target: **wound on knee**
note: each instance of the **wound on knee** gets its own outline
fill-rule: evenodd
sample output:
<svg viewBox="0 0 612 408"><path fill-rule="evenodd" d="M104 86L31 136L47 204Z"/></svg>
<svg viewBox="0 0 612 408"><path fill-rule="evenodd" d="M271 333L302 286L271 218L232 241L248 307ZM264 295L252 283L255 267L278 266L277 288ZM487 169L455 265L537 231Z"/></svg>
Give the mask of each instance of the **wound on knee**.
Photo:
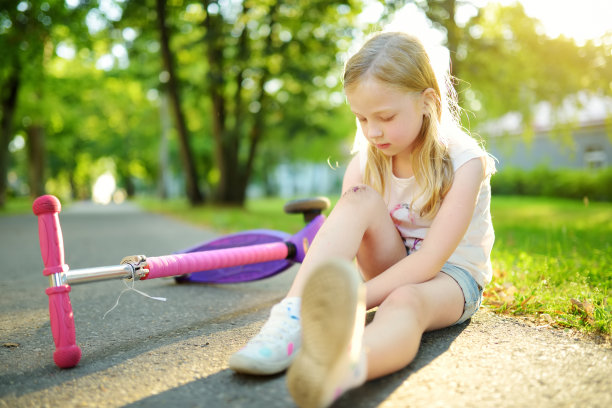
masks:
<svg viewBox="0 0 612 408"><path fill-rule="evenodd" d="M351 188L347 189L343 195L344 196L350 193L356 193L367 190L365 185L356 185L358 186L349 187Z"/></svg>

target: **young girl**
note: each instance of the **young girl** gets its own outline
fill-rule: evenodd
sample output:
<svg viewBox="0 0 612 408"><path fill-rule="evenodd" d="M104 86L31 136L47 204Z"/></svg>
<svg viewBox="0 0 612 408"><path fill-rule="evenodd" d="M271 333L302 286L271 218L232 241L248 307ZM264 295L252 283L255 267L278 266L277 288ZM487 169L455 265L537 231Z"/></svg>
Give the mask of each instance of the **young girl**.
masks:
<svg viewBox="0 0 612 408"><path fill-rule="evenodd" d="M469 136L462 131L454 114L455 99L452 91L442 92L425 49L417 39L403 33L383 33L373 37L346 63L344 79L346 97L367 142L349 164L344 177L342 196L315 238L286 298L275 306L260 333L230 359L230 367L236 371L254 374L274 374L289 368L287 378L289 391L300 407L326 407L344 392L374 378L402 369L415 358L423 332L463 323L479 309L483 288L491 279L490 252L495 239L490 214L490 176L495 171L493 159ZM365 310L378 307L372 322L364 328ZM356 259L360 275L348 261Z"/></svg>

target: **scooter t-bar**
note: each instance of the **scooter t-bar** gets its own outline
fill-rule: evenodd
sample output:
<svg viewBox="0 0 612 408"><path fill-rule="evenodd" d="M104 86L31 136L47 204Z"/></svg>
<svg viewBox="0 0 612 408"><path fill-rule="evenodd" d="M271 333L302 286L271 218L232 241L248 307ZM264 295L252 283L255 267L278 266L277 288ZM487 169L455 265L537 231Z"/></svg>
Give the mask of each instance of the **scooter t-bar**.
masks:
<svg viewBox="0 0 612 408"><path fill-rule="evenodd" d="M299 200L285 205L285 212L302 212L308 223L306 227L293 236L286 234L274 236L274 231L259 231L255 234L241 233L219 239L234 243L246 239L264 243L249 244L217 249L218 242L202 245L193 251L163 256L146 258L143 254L125 257L119 265L87 268L70 270L64 259L64 249L63 238L58 215L61 210L61 203L55 196L47 195L36 199L33 204L33 211L38 218L39 239L42 258L44 265L43 275L48 276L50 285L45 291L49 298L49 310L52 333L56 348L53 357L55 364L62 368L74 367L81 359L81 350L76 344L74 317L69 296L71 285L111 279L145 280L163 277L185 277L185 281L217 283L242 282L265 278L285 269L295 262L302 262L311 241L326 218L320 212L329 206L329 200L322 198L311 200ZM272 267L251 269L233 268L246 265L257 264L264 264L271 261L283 261ZM197 277L209 271L209 276ZM270 239L281 240L274 242L265 242Z"/></svg>

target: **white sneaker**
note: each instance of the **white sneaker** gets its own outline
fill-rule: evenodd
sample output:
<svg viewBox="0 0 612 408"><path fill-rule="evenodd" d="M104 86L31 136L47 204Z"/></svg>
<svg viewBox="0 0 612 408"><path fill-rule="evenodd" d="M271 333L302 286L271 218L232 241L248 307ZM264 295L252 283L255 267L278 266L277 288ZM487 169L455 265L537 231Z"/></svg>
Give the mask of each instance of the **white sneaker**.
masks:
<svg viewBox="0 0 612 408"><path fill-rule="evenodd" d="M287 374L287 384L289 391L297 405L302 408L325 407L329 406L343 393L349 389L364 383L366 376L366 357L361 345L365 323L365 288L355 269L347 261L333 260L322 265L314 271L306 283L302 297L302 346Z"/></svg>
<svg viewBox="0 0 612 408"><path fill-rule="evenodd" d="M288 298L273 307L271 311L270 316L258 334L249 341L245 347L231 356L229 362L229 367L236 372L258 375L270 375L282 372L288 368L301 344L301 331L299 307L299 298Z"/></svg>

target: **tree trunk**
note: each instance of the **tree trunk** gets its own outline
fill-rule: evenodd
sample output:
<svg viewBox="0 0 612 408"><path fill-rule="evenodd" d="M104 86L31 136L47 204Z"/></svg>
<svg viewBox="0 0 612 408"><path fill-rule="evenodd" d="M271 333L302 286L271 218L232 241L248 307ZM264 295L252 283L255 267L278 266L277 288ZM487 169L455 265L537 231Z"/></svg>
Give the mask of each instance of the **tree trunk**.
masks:
<svg viewBox="0 0 612 408"><path fill-rule="evenodd" d="M165 0L156 0L156 4L158 21L158 26L160 33L160 43L164 68L168 74L167 90L172 110L174 114L179 140L181 160L185 174L186 190L187 195L191 204L196 205L203 203L205 199L198 186L198 180L197 173L189 140L189 136L183 112L180 103L179 87L174 68L173 57L169 46L170 40L169 31L166 24L165 13Z"/></svg>
<svg viewBox="0 0 612 408"><path fill-rule="evenodd" d="M131 198L130 199L134 197L136 193L136 187L132 177L129 173L125 175L125 177L123 181L127 198Z"/></svg>
<svg viewBox="0 0 612 408"><path fill-rule="evenodd" d="M416 3L425 13L427 18L432 22L444 28L447 33L447 40L446 45L450 53L452 74L456 76L459 71L456 55L460 40L461 33L457 25L455 20L457 0L429 0L424 3Z"/></svg>
<svg viewBox="0 0 612 408"><path fill-rule="evenodd" d="M444 8L448 14L449 18L443 23L447 31L447 47L450 53L451 59L452 74L457 77L460 71L459 62L456 57L460 39L459 29L455 20L456 8L456 0L446 0L443 5Z"/></svg>
<svg viewBox="0 0 612 408"><path fill-rule="evenodd" d="M14 113L17 103L18 95L20 87L20 71L19 67L15 67L3 87L1 97L1 105L0 134L0 208L4 207L6 202L7 178L9 163L9 154L8 147L12 138Z"/></svg>
<svg viewBox="0 0 612 408"><path fill-rule="evenodd" d="M205 20L206 32L206 47L209 66L208 79L208 87L213 109L212 114L212 129L215 146L215 162L219 170L220 178L215 194L215 201L220 203L241 205L242 201L236 197L238 175L240 171L238 158L239 150L239 130L231 131L227 129L226 119L227 113L226 103L223 91L225 85L223 51L224 45L223 21L221 16L208 13ZM209 1L204 3L208 7Z"/></svg>
<svg viewBox="0 0 612 408"><path fill-rule="evenodd" d="M78 190L77 184L75 180L75 168L74 164L71 164L71 168L69 169L68 170L68 179L70 187L70 197L73 201L77 199L77 188Z"/></svg>
<svg viewBox="0 0 612 408"><path fill-rule="evenodd" d="M30 190L30 197L35 198L45 194L44 184L45 184L44 172L45 166L44 127L35 123L27 128L27 144L28 166L28 178Z"/></svg>
<svg viewBox="0 0 612 408"><path fill-rule="evenodd" d="M136 193L136 187L133 178L129 169L129 157L117 157L116 169L119 185L125 189L126 196L129 200L134 197Z"/></svg>
<svg viewBox="0 0 612 408"><path fill-rule="evenodd" d="M220 179L215 198L217 202L235 205L243 205L246 198L246 191L251 175L258 146L264 132L267 98L263 87L270 76L265 66L261 67L263 71L258 84L259 96L257 101L260 106L259 112L255 113L253 123L245 139L248 139L248 152L245 160L241 160L240 156L243 125L243 115L246 105L242 100L242 88L243 70L239 71L236 76L236 90L234 94L233 113L234 129L227 129L227 108L226 97L223 93L225 84L225 73L223 56L224 44L223 21L221 16L208 14L205 23L207 29L206 38L207 56L210 68L208 75L209 90L213 108L213 135L215 142L215 159L220 172ZM238 48L240 61L246 61L249 57L248 30L245 26L240 38ZM274 27L276 12L279 6L278 2L273 2L268 14L270 27ZM272 46L272 28L266 40L266 50L270 50ZM209 0L204 6L209 6Z"/></svg>
<svg viewBox="0 0 612 408"><path fill-rule="evenodd" d="M243 197L244 198L251 176L259 144L263 136L265 129L265 124L266 114L268 107L268 96L265 91L264 87L270 76L269 70L266 67L260 79L259 86L259 97L260 111L255 115L254 122L250 130L249 139L249 151L241 180ZM276 14L279 6L279 2L273 2L270 8L269 14L271 30L266 39L266 50L271 50L273 45L272 43L273 29L275 25Z"/></svg>
<svg viewBox="0 0 612 408"><path fill-rule="evenodd" d="M168 98L166 94L162 92L161 96L160 115L161 135L158 154L159 162L158 167L157 188L159 197L165 200L168 196L168 174L169 170L168 161L168 135L170 127L170 121L168 109Z"/></svg>

